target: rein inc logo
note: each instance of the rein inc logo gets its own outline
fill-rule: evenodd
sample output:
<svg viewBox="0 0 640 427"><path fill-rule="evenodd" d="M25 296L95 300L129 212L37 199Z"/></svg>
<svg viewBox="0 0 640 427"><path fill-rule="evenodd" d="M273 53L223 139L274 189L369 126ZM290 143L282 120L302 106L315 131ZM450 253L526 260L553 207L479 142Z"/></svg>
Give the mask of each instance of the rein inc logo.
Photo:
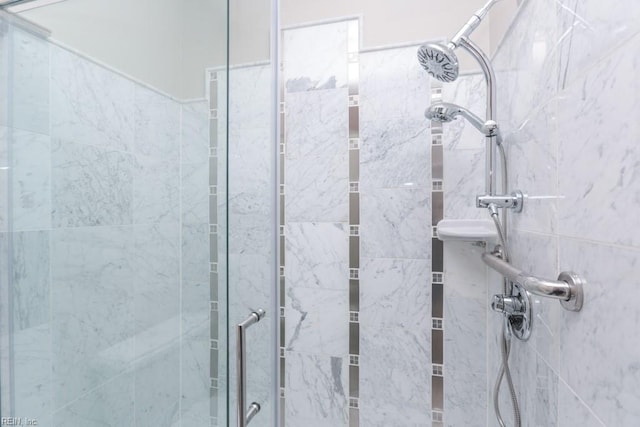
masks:
<svg viewBox="0 0 640 427"><path fill-rule="evenodd" d="M34 418L22 417L0 417L0 426L39 426L38 420Z"/></svg>

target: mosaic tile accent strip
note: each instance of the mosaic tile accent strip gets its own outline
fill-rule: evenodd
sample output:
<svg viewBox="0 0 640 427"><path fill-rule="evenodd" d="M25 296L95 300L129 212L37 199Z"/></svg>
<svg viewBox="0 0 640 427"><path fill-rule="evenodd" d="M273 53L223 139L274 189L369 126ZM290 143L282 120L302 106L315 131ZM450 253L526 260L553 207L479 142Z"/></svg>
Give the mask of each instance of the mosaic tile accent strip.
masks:
<svg viewBox="0 0 640 427"><path fill-rule="evenodd" d="M360 349L359 296L360 288L359 276L360 260L360 185L360 147L359 140L360 136L359 77L359 20L348 21L347 28L348 81L349 131L348 139L349 159L349 264L350 271L349 284L349 412L349 427L359 427L359 385L360 369L359 365Z"/></svg>
<svg viewBox="0 0 640 427"><path fill-rule="evenodd" d="M280 102L279 111L279 165L279 183L280 187L279 200L279 209L280 213L279 224L279 245L280 249L279 260L279 309L280 313L279 330L279 346L280 350L279 365L279 383L280 397L279 413L280 427L285 427L285 389L286 375L285 368L286 364L285 355L286 338L285 333L286 328L285 312L286 290L285 267L286 239L285 232L285 193L284 189L285 185L286 127L286 118L285 91L283 75L283 65L282 58L279 67L279 98ZM284 46L282 32L280 34L280 46Z"/></svg>
<svg viewBox="0 0 640 427"><path fill-rule="evenodd" d="M444 322L443 267L443 245L434 232L432 238L432 362L433 366L432 377L432 427L442 426L444 422L444 360L443 356L444 346L444 333L443 326ZM432 226L435 230L436 225L444 217L444 206L443 191L444 187L443 174L442 125L437 122L432 122L431 159L432 191ZM431 103L441 100L442 96L442 88L438 82L432 80Z"/></svg>
<svg viewBox="0 0 640 427"><path fill-rule="evenodd" d="M219 392L219 368L218 364L219 356L219 304L218 253L217 249L218 241L218 228L217 208L218 204L217 173L209 173L209 180L209 233L210 248L216 248L216 250L210 250L210 270L209 275L210 297L210 320L211 324L210 333L211 344L210 349L210 396L217 396ZM217 167L210 167L213 165L217 166L218 128L218 73L212 70L209 75L209 116L211 133L209 131L209 159L210 171L217 171ZM218 414L217 399L210 399L210 408L211 426L217 426Z"/></svg>

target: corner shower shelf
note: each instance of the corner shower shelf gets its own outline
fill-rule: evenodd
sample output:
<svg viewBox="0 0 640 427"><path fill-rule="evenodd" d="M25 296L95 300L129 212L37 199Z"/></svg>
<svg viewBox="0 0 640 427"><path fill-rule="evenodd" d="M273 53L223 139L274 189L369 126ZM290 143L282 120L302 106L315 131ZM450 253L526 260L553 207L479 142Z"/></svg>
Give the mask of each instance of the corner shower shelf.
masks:
<svg viewBox="0 0 640 427"><path fill-rule="evenodd" d="M494 223L489 220L461 219L442 219L436 226L438 239L444 241L462 241L475 242L480 241L493 242L497 242L497 234Z"/></svg>

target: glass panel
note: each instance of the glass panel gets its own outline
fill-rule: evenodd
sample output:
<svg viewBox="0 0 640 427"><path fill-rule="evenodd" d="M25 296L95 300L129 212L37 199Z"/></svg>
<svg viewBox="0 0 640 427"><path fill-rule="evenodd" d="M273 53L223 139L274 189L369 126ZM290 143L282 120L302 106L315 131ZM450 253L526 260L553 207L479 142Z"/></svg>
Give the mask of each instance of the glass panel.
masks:
<svg viewBox="0 0 640 427"><path fill-rule="evenodd" d="M244 320L254 311L261 309L266 310L266 318L248 329L246 341L247 359L246 406L256 401L262 408L251 422L251 426L274 426L276 417L274 393L277 389L276 364L277 337L280 316L277 302L278 264L277 240L279 232L277 210L279 200L276 168L277 146L274 136L275 117L274 84L275 78L270 41L271 29L276 26L272 21L272 2L268 0L248 2L231 2L230 7L230 36L228 172L228 273L230 338L230 425L237 426L237 385L235 325Z"/></svg>
<svg viewBox="0 0 640 427"><path fill-rule="evenodd" d="M226 157L218 149L226 143L227 9L225 0L172 1L140 0L29 1L0 12L0 406L2 417L20 417L23 426L36 420L40 426L195 426L226 425L226 323L224 319L226 267L225 205L217 189L226 188Z"/></svg>

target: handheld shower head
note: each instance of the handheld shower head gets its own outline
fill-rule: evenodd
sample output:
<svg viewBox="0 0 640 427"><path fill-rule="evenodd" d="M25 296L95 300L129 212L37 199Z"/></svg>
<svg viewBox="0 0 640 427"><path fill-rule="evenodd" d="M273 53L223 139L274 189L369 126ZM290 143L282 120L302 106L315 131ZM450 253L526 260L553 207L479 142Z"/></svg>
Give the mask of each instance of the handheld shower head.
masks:
<svg viewBox="0 0 640 427"><path fill-rule="evenodd" d="M419 47L417 55L420 65L433 77L443 82L451 82L457 80L459 69L457 56L450 47L434 43L427 43Z"/></svg>
<svg viewBox="0 0 640 427"><path fill-rule="evenodd" d="M429 106L425 111L424 115L428 120L446 123L453 121L461 112L462 108L454 104L438 102Z"/></svg>
<svg viewBox="0 0 640 427"><path fill-rule="evenodd" d="M477 116L466 108L455 104L442 102L436 102L428 107L425 112L425 117L430 120L441 122L452 122L456 117L461 116L465 118L478 129L482 131L482 129L485 123Z"/></svg>
<svg viewBox="0 0 640 427"><path fill-rule="evenodd" d="M498 143L502 143L502 136L494 121L489 121L485 122L476 115L467 109L461 106L452 103L436 102L428 107L425 111L425 116L428 120L446 123L450 122L459 116L463 117L479 131L487 137L496 136Z"/></svg>

